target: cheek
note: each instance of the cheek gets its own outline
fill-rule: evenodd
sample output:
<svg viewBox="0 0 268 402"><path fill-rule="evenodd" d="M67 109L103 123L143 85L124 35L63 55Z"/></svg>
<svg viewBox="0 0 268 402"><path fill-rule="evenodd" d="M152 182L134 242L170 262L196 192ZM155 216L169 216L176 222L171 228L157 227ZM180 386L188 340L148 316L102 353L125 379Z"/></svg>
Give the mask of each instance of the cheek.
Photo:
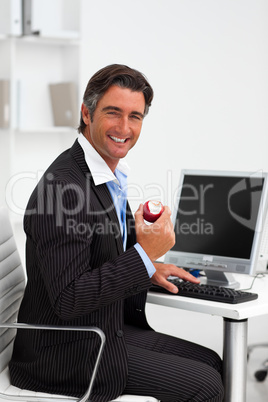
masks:
<svg viewBox="0 0 268 402"><path fill-rule="evenodd" d="M142 127L142 124L141 124L136 128L135 133L136 141L137 141L140 135Z"/></svg>
<svg viewBox="0 0 268 402"><path fill-rule="evenodd" d="M140 130L139 130L134 134L132 142L132 146L134 146L138 140L140 135Z"/></svg>
<svg viewBox="0 0 268 402"><path fill-rule="evenodd" d="M104 139L106 131L107 131L107 125L106 125L102 123L100 124L93 124L93 129L92 134L95 139L95 140L102 141Z"/></svg>

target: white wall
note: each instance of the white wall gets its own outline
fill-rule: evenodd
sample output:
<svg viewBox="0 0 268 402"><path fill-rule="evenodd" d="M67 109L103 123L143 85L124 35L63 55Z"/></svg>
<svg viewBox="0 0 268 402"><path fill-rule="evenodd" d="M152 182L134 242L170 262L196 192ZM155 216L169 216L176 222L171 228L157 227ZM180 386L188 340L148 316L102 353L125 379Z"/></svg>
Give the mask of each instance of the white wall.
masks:
<svg viewBox="0 0 268 402"><path fill-rule="evenodd" d="M172 208L173 195L182 168L224 169L233 170L268 170L267 150L268 146L268 29L267 21L268 2L264 0L141 0L132 1L120 0L109 1L103 0L93 1L83 0L82 25L82 82L84 87L92 74L100 68L110 63L122 63L141 70L147 77L155 90L155 97L149 114L146 118L140 140L127 158L132 168L130 179L130 189L131 206L135 209L139 202L151 197L160 198Z"/></svg>
<svg viewBox="0 0 268 402"><path fill-rule="evenodd" d="M128 161L132 169L130 177L130 195L131 206L135 210L139 203L149 198L159 198L172 208L175 188L182 168L192 168L253 171L268 170L268 22L268 0L138 0L134 1L120 0L102 0L94 1L82 0L82 82L83 90L90 76L103 66L113 63L122 63L141 70L147 77L154 88L155 96L149 115L145 119L142 134L136 147L129 153ZM222 347L222 320L218 317L213 317L156 306L148 305L147 310L149 321L157 330L184 337L213 348L220 354ZM249 321L249 342L268 341L268 321L266 316Z"/></svg>

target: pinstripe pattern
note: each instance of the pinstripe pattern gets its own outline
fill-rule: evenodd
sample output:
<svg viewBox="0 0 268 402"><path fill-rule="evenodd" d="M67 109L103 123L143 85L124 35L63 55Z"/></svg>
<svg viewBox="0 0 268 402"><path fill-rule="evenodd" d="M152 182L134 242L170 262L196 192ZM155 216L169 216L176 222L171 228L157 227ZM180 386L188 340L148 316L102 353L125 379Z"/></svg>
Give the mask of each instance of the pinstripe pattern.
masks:
<svg viewBox="0 0 268 402"><path fill-rule="evenodd" d="M145 313L146 293L151 283L141 258L133 246L136 241L133 218L127 205L127 250L124 254L119 224L109 191L105 184L96 187L91 179L82 149L76 141L71 149L60 155L49 168L34 191L28 203L24 226L27 236L26 253L28 280L19 315L19 322L65 325L92 325L100 327L106 333L107 343L94 388L92 398L93 402L106 402L117 397L125 389L128 379L128 360L130 356L129 369L138 375L142 357L146 353L137 354L137 366L132 357L135 353L132 344L127 345L123 334L124 324L136 325L147 334L153 334L146 320ZM15 343L10 369L12 383L19 387L33 390L77 396L83 393L88 384L98 346L97 336L91 333L62 333L51 331L18 331ZM151 375L154 376L154 357L148 355L148 373L152 369ZM193 371L198 362L192 362ZM162 400L172 400L169 395ZM132 387L129 380L128 387Z"/></svg>
<svg viewBox="0 0 268 402"><path fill-rule="evenodd" d="M186 401L197 402L218 402L223 400L223 387L221 377L221 360L215 352L201 346L184 340L180 340L170 336L150 331L131 326L125 326L125 336L128 350L129 360L129 371L128 382L124 393L137 394L143 395L146 394L153 396L164 402L182 402Z"/></svg>

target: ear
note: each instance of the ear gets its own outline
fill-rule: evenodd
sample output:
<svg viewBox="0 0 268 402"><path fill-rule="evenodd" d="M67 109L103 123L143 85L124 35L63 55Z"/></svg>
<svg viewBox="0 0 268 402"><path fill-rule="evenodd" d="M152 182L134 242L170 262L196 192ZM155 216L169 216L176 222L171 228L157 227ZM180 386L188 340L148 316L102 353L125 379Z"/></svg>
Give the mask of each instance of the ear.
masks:
<svg viewBox="0 0 268 402"><path fill-rule="evenodd" d="M81 108L81 112L84 123L87 125L90 123L90 116L89 112L87 108L84 104L85 103L82 103Z"/></svg>

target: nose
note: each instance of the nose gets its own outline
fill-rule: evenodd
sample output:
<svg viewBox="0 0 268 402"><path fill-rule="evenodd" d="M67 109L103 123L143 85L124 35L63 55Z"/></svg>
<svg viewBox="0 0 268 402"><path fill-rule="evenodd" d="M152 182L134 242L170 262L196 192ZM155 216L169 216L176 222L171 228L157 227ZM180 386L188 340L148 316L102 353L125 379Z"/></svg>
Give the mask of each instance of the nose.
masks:
<svg viewBox="0 0 268 402"><path fill-rule="evenodd" d="M120 121L120 127L121 133L122 135L126 135L130 134L131 130L129 122L128 116L123 116Z"/></svg>

